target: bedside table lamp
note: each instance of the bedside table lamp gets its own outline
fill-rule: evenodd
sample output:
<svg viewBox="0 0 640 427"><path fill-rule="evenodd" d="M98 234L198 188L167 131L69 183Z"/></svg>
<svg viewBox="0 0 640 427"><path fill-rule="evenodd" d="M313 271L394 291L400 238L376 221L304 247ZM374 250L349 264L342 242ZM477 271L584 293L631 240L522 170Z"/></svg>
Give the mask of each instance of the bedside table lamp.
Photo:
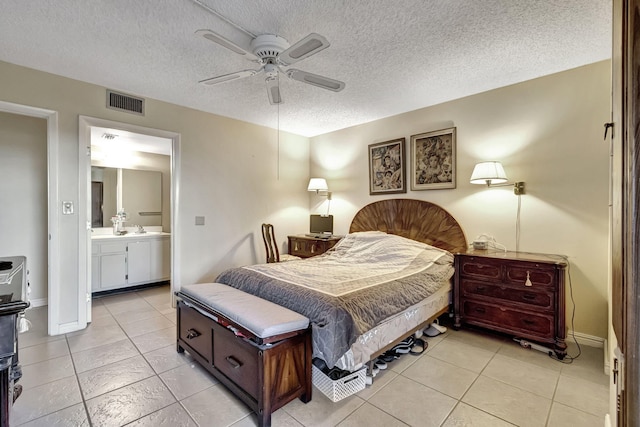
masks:
<svg viewBox="0 0 640 427"><path fill-rule="evenodd" d="M524 186L524 182L516 182L513 184L508 183L507 177L501 162L495 161L478 162L475 166L470 181L471 184L485 184L489 187L496 186L501 186L514 185L514 195L521 195L525 193Z"/></svg>

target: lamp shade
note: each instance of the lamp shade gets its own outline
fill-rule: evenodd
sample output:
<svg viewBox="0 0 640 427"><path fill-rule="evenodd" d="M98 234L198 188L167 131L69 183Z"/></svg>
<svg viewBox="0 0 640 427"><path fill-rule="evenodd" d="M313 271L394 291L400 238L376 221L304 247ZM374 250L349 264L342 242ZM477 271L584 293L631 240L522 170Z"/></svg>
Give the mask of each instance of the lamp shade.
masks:
<svg viewBox="0 0 640 427"><path fill-rule="evenodd" d="M328 186L326 180L323 178L311 178L309 182L308 189L308 191L328 191Z"/></svg>
<svg viewBox="0 0 640 427"><path fill-rule="evenodd" d="M507 176L501 163L497 161L489 161L485 162L477 163L474 168L470 181L473 184L485 184L487 185L504 183L507 182Z"/></svg>

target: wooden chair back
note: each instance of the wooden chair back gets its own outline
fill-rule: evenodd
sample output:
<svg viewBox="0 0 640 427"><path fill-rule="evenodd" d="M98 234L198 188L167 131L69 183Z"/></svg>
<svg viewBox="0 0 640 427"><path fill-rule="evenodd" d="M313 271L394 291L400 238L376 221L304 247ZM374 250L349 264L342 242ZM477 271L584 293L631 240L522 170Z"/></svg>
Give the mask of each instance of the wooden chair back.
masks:
<svg viewBox="0 0 640 427"><path fill-rule="evenodd" d="M280 262L280 256L279 251L277 245L277 241L275 237L274 228L272 224L268 224L264 223L266 224L262 224L262 235L265 247L267 263L271 263Z"/></svg>

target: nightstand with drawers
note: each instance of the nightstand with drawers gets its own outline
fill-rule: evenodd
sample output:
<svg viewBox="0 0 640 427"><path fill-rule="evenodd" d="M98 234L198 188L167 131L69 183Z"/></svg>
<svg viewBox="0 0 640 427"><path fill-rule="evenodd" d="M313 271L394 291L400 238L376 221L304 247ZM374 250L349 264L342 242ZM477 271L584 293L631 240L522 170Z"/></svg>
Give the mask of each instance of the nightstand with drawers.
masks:
<svg viewBox="0 0 640 427"><path fill-rule="evenodd" d="M295 235L293 236L288 236L288 242L289 254L304 258L315 256L322 254L337 244L343 236L339 236L333 235L329 237L323 237L321 238L304 235Z"/></svg>
<svg viewBox="0 0 640 427"><path fill-rule="evenodd" d="M567 263L563 258L557 255L552 255L490 250L471 250L466 253L455 254L454 305L455 321L454 325L457 329L463 324L475 325L535 342L549 345L561 360L566 355L565 296L564 286Z"/></svg>

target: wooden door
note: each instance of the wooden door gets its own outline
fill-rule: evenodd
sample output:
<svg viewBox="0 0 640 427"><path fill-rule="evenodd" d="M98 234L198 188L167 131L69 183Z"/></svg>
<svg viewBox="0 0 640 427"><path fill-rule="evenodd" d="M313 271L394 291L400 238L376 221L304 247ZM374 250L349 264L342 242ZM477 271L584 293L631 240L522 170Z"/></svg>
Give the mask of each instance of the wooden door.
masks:
<svg viewBox="0 0 640 427"><path fill-rule="evenodd" d="M638 279L640 266L640 219L638 213L640 205L639 177L640 173L640 0L613 0L612 110L613 130L611 165L612 174L611 211L612 321L618 347L613 363L617 397L617 426L640 426L639 383L640 368L639 349L639 335L640 317L637 300L640 288Z"/></svg>

